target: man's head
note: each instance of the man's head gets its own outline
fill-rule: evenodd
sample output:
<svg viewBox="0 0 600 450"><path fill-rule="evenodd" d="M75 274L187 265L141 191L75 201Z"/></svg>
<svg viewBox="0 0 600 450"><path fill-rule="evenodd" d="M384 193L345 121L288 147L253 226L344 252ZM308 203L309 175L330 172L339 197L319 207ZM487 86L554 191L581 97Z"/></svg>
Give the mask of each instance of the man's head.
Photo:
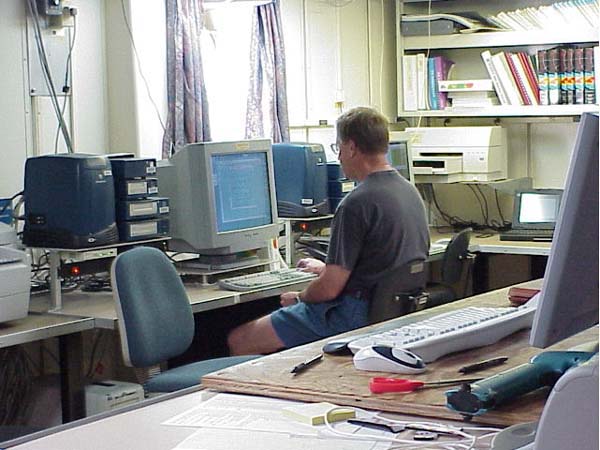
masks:
<svg viewBox="0 0 600 450"><path fill-rule="evenodd" d="M384 116L374 109L366 107L358 107L350 110L340 116L336 122L338 155L341 164L346 175L351 178L360 180L374 168L378 168L386 162L385 154L387 153L389 141L388 120Z"/></svg>

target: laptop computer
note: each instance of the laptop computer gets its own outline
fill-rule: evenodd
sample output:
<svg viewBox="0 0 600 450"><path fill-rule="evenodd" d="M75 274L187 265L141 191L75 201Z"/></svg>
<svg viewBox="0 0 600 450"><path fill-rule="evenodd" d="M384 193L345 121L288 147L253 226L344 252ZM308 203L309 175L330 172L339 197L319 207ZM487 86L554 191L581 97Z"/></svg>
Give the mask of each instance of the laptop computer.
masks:
<svg viewBox="0 0 600 450"><path fill-rule="evenodd" d="M500 241L551 241L559 209L563 190L558 189L534 189L518 191L515 194L513 214L512 229L500 234Z"/></svg>

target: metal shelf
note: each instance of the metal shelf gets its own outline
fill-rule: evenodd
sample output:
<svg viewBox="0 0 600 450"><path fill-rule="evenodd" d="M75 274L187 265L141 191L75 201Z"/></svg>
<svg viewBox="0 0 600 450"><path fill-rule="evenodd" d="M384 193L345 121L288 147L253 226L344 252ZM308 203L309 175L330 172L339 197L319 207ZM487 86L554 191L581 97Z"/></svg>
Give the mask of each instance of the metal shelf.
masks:
<svg viewBox="0 0 600 450"><path fill-rule="evenodd" d="M598 30L592 29L575 30L559 30L513 31L481 32L477 33L428 36L414 36L402 38L404 51L411 51L431 49L452 49L506 47L565 44L582 43L599 43Z"/></svg>
<svg viewBox="0 0 600 450"><path fill-rule="evenodd" d="M540 117L563 116L578 116L585 112L598 112L600 109L599 105L593 104L587 105L558 105L536 106L497 106L482 108L449 108L441 110L399 111L399 117Z"/></svg>

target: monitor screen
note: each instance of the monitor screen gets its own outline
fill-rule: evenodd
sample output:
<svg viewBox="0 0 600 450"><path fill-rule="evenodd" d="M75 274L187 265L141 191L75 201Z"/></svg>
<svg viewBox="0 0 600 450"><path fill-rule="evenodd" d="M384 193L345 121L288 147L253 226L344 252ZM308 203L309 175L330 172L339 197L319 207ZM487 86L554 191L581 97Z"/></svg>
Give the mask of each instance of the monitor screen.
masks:
<svg viewBox="0 0 600 450"><path fill-rule="evenodd" d="M266 225L271 223L272 216L266 153L235 153L231 154L217 154L211 156L213 192L216 211L216 227L218 233L226 232Z"/></svg>
<svg viewBox="0 0 600 450"><path fill-rule="evenodd" d="M414 177L412 167L412 158L409 133L404 132L390 132L390 140L388 148L387 158L390 165L398 171L405 179L414 184Z"/></svg>
<svg viewBox="0 0 600 450"><path fill-rule="evenodd" d="M557 219L553 243L545 273L534 321L530 341L531 345L544 348L594 325L598 323L599 256L598 247L598 168L598 152L599 146L598 129L599 123L597 114L584 113L579 124L575 143L568 170L560 208Z"/></svg>
<svg viewBox="0 0 600 450"><path fill-rule="evenodd" d="M518 206L518 215L517 219L519 224L529 224L548 223L553 224L557 221L561 197L561 192L557 190L546 192L541 191L535 192L521 192L518 194L520 202Z"/></svg>

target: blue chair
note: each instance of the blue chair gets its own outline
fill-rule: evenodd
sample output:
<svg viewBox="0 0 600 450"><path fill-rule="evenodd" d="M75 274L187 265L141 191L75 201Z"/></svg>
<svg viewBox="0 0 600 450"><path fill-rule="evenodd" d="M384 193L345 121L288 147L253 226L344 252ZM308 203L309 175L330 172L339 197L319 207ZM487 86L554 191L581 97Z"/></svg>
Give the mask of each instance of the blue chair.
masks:
<svg viewBox="0 0 600 450"><path fill-rule="evenodd" d="M113 262L111 270L111 279L116 307L123 357L126 365L137 369L136 374L144 384L145 393L166 393L200 384L203 375L260 357L255 355L247 356L217 358L189 364L160 372L160 364L183 353L190 345L194 336L194 318L184 286L172 263L164 253L157 249L149 247L137 247L118 255Z"/></svg>

